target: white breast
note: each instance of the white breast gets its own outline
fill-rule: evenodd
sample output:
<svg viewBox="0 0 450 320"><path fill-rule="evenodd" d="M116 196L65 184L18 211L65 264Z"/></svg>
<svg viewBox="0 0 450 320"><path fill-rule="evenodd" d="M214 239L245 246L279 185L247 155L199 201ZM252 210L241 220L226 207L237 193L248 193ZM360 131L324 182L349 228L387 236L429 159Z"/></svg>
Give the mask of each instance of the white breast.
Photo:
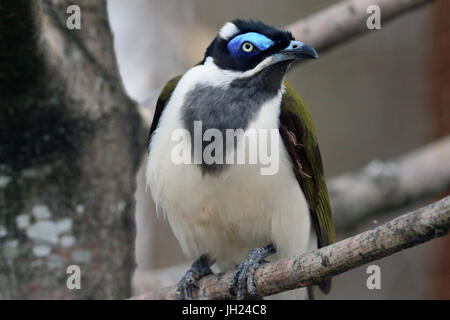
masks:
<svg viewBox="0 0 450 320"><path fill-rule="evenodd" d="M171 160L171 149L176 143L171 141L171 133L174 129L183 128L180 117L184 96L193 86L187 84L193 84L213 78L210 70L205 70L204 66L199 66L189 70L180 81L162 115L159 127L155 132L152 139L146 173L147 181L156 204L166 216L184 252L192 258L197 258L206 253L214 257L222 269L232 268L242 260L250 249L271 243L275 244L278 252L274 259L289 256L303 252L316 245L315 235L312 231L308 205L295 177L286 151L279 135L280 157L279 171L274 175L260 175L260 165L232 165L217 174L202 174L199 165L176 165ZM279 95L266 103L248 128L278 128L279 109L281 98L281 90ZM209 71L208 78L204 73Z"/></svg>

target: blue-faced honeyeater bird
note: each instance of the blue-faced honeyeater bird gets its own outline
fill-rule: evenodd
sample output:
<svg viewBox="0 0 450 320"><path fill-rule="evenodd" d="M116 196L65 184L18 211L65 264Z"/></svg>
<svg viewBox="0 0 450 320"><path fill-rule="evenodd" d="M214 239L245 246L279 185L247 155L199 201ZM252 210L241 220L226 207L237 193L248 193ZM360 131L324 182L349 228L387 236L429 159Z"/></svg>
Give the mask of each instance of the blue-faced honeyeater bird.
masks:
<svg viewBox="0 0 450 320"><path fill-rule="evenodd" d="M290 32L279 30L258 21L235 20L224 25L207 49L203 60L184 74L174 78L165 85L159 97L150 131L149 150L146 178L156 205L165 215L184 252L195 261L178 284L177 298L190 299L193 286L202 277L212 272L210 268L214 263L222 271L238 269L229 286L230 291L239 299L258 295L252 279L256 268L267 260L274 261L328 245L334 241L335 233L319 148L309 111L297 93L284 79L289 67L295 60L317 58L317 53L311 46L295 40ZM236 144L221 150L222 157L246 145L246 133L252 130L271 130L276 133L274 141L279 141L278 155L279 163L275 174L261 174L262 162L242 164L203 161L180 164L173 162L174 132L180 128L196 136L195 122L202 123L201 134L212 128L224 134L228 129L242 130L245 134L232 137ZM281 298L311 298L312 288L301 288L277 295ZM329 280L318 285L325 293L331 288ZM259 140L252 140L259 148L269 143ZM191 140L183 140L190 150L195 148ZM201 147L204 152L207 147L202 140Z"/></svg>

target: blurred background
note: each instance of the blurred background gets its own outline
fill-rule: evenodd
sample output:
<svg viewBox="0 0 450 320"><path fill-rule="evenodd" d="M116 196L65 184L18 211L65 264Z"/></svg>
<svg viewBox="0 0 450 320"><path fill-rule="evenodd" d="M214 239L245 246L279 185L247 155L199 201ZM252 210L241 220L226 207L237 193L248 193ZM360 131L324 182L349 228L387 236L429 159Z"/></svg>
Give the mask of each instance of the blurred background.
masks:
<svg viewBox="0 0 450 320"><path fill-rule="evenodd" d="M389 159L414 149L450 132L450 87L449 23L450 2L443 0L403 16L386 25L381 20L381 28L324 54L319 53L320 59L297 67L291 71L287 79L304 99L312 114L320 144L327 179L358 168L374 159ZM267 0L252 1L246 0L215 1L201 0L136 0L132 1L108 0L108 10L120 72L127 92L134 99L152 110L160 90L168 79L183 72L202 59L204 51L222 25L233 18L248 18L257 19L280 28L338 2L329 0L302 1L296 0L271 1ZM335 278L331 294L319 298L334 299L414 299L450 298L450 240L448 236L401 252L376 262L381 268L381 290L368 290L366 286L366 266L352 270ZM138 176L136 216L137 221L136 258L138 270L133 281L135 293L143 292L153 285L146 276L149 271L168 267L186 261L165 220L156 216L149 192L145 192L142 166ZM355 228L338 231L339 240L381 223L409 210L404 207L401 211L385 213L375 220L367 221Z"/></svg>

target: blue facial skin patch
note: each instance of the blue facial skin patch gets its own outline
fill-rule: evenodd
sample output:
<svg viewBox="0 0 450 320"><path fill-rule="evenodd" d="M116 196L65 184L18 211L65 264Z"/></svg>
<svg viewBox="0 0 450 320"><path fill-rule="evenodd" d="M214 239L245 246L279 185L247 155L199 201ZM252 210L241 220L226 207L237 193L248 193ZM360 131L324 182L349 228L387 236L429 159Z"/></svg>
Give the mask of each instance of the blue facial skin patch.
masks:
<svg viewBox="0 0 450 320"><path fill-rule="evenodd" d="M263 35L255 32L251 32L242 34L235 37L228 43L227 48L231 56L236 57L241 57L252 56L256 54L260 51L266 50L274 45L274 41ZM251 42L255 46L257 50L249 53L245 52L241 49L241 45L245 42Z"/></svg>

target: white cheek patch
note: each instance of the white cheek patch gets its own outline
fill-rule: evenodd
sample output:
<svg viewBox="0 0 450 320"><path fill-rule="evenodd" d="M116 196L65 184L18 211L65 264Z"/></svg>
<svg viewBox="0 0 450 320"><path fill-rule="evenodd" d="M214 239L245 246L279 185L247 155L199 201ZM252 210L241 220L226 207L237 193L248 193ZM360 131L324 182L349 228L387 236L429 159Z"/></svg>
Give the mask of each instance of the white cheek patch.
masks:
<svg viewBox="0 0 450 320"><path fill-rule="evenodd" d="M252 69L242 72L243 71L222 70L214 63L214 59L212 57L208 57L205 59L204 68L208 70L207 77L202 78L201 82L206 82L206 78L210 84L214 83L215 86L220 86L227 85L236 79L250 77L256 74L261 71L268 66L273 62L273 57L269 56L262 61L256 66Z"/></svg>
<svg viewBox="0 0 450 320"><path fill-rule="evenodd" d="M229 40L232 37L240 32L240 31L235 24L231 22L227 22L220 30L219 33L220 37L225 40Z"/></svg>
<svg viewBox="0 0 450 320"><path fill-rule="evenodd" d="M262 61L252 69L244 72L239 76L244 78L252 76L256 74L261 71L272 63L273 59L273 57L271 56L269 56Z"/></svg>

